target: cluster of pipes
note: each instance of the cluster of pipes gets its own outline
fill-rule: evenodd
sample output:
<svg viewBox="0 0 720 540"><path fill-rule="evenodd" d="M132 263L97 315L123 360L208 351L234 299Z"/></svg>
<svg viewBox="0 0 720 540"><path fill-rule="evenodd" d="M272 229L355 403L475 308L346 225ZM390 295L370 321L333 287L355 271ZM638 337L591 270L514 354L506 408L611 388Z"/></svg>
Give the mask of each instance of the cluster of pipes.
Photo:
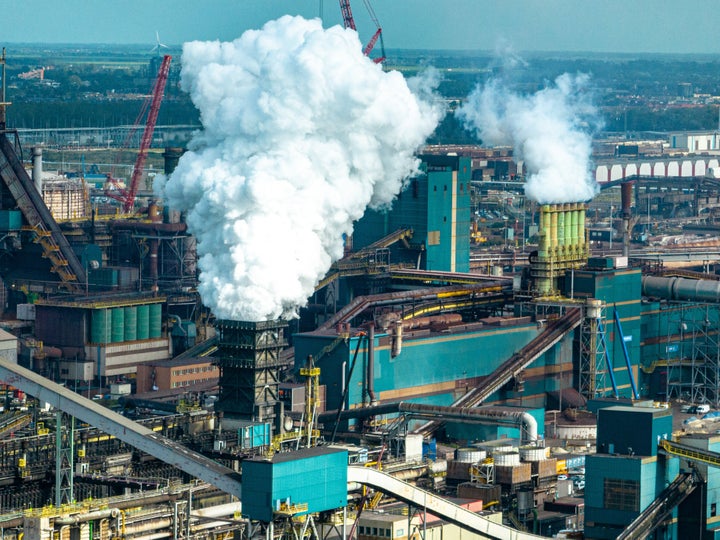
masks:
<svg viewBox="0 0 720 540"><path fill-rule="evenodd" d="M548 260L552 259L558 261L584 259L588 258L588 246L585 231L585 220L587 207L586 203L567 203L563 204L542 205L541 209L540 220L541 229L538 258Z"/></svg>

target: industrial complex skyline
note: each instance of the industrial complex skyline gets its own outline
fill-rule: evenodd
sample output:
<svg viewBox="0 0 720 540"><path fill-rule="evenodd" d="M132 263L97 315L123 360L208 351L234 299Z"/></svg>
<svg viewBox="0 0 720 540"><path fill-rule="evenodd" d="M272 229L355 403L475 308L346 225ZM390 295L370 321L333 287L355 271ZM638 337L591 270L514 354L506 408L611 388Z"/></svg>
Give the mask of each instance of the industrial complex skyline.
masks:
<svg viewBox="0 0 720 540"><path fill-rule="evenodd" d="M428 49L544 51L709 54L720 53L720 44L707 37L713 35L719 16L712 1L702 0L688 10L684 5L667 1L635 0L629 3L616 0L597 2L566 0L513 0L502 2L487 0L416 0L412 2L377 2L372 6L383 29L386 46L391 48ZM70 0L54 2L48 0L10 1L4 6L13 13L14 24L4 30L5 43L85 43L154 44L156 31L164 44L175 45L194 40L233 40L249 29L259 28L266 22L287 14L313 18L322 14L325 27L342 23L338 3L321 0L246 0L242 2L219 0L200 2L158 0L152 3L134 0L117 3ZM352 6L362 40L367 40L375 30L363 2ZM668 34L679 38L668 40Z"/></svg>

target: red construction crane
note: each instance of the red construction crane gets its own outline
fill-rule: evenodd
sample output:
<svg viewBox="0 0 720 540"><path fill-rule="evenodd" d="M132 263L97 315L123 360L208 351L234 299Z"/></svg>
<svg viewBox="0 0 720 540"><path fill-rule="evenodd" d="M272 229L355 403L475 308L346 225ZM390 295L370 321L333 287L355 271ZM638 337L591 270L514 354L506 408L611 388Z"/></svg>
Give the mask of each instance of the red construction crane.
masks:
<svg viewBox="0 0 720 540"><path fill-rule="evenodd" d="M134 166L129 186L123 189L117 187L117 182L113 174L109 175L108 182L116 187L113 189L106 189L106 195L121 202L125 213L132 213L141 177L156 124L159 111L168 77L171 59L171 55L165 55L163 59L153 86L152 92L149 101L149 110L137 157ZM146 101L135 125L139 125L143 115L148 106L148 101ZM127 146L135 130L133 129L127 139L124 146Z"/></svg>
<svg viewBox="0 0 720 540"><path fill-rule="evenodd" d="M384 44L382 38L382 30L373 9L368 0L364 0L364 2L369 14L376 26L377 30L363 50L363 53L368 57L379 39L381 46L381 56L377 57L372 60L376 63L382 63L385 59ZM357 31L352 12L349 0L339 0L343 21L344 28L350 28Z"/></svg>

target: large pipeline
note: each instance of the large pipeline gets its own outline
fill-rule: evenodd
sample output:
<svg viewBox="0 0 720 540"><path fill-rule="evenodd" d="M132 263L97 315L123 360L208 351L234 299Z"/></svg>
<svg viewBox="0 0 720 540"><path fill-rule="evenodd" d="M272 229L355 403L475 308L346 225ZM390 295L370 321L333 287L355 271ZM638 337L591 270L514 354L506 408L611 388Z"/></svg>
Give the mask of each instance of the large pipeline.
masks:
<svg viewBox="0 0 720 540"><path fill-rule="evenodd" d="M655 297L671 300L707 302L720 302L720 281L708 280L699 280L677 277L644 276L642 279L642 294L645 296Z"/></svg>
<svg viewBox="0 0 720 540"><path fill-rule="evenodd" d="M536 441L538 430L537 420L531 415L525 411L511 411L501 408L496 410L489 408L473 408L429 405L417 403L403 402L396 402L374 406L359 408L343 411L338 415L337 411L329 411L319 415L318 422L322 423L335 421L340 419L363 418L384 414L401 413L417 417L426 417L435 418L440 417L444 420L456 420L465 422L510 421L524 425L528 441Z"/></svg>

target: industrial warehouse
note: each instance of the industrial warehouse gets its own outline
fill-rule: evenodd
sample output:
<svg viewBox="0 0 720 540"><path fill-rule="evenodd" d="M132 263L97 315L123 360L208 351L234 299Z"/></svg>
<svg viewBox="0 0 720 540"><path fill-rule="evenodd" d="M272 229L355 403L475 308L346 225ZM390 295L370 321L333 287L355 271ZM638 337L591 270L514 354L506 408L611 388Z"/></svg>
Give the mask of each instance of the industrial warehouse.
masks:
<svg viewBox="0 0 720 540"><path fill-rule="evenodd" d="M0 376L4 398L0 426L0 529L7 540L100 539L356 538L360 540L448 538L715 538L720 532L717 509L720 457L720 287L714 229L695 218L720 206L717 182L692 162L693 180L667 174L649 175L645 164L606 157L607 180L547 197L548 185L534 185L532 166L507 148L424 146L414 139L389 151L400 179L376 206L366 192L361 214L343 200L355 197L355 166L323 157L339 144L301 150L333 171L326 185L304 159L291 163L296 149L281 138L264 154L257 136L239 139L249 154L226 148L212 126L188 148L163 148L165 191L149 188L144 167L172 57L159 62L137 160L127 184L108 173L99 184L84 176L44 170L42 145L24 148L17 131L6 125L3 95L0 143L0 298ZM249 168L223 177L223 153L259 168L267 160L271 171L335 196L319 201L332 211L320 215L307 193L288 181L271 194L272 214L257 184L213 193L212 179L246 181ZM646 238L652 224L673 219L679 209L696 213L687 220L700 235L655 249ZM285 293L279 302L253 287L248 297L215 283L248 276ZM332 246L319 251L298 232L299 215ZM213 198L230 200L228 215L179 182L187 177ZM270 265L250 255L254 242L272 247ZM207 253L208 229L218 237L223 253ZM351 222L351 231L322 227L335 219ZM326 267L307 269L313 259L323 259ZM196 205L181 208L181 192ZM378 157L361 147L363 160ZM239 266L224 266L229 253Z"/></svg>

